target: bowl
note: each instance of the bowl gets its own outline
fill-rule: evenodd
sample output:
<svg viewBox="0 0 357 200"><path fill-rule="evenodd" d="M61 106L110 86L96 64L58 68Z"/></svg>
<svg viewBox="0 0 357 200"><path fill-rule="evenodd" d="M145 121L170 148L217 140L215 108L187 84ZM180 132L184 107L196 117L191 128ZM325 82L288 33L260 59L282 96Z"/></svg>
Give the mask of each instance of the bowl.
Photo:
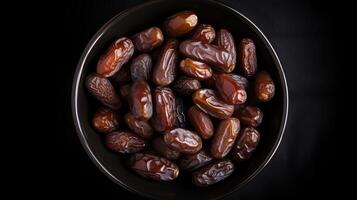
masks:
<svg viewBox="0 0 357 200"><path fill-rule="evenodd" d="M288 89L283 69L277 55L268 40L255 24L239 12L217 1L205 0L158 0L148 2L126 10L118 14L105 24L91 39L85 49L80 59L74 76L72 92L72 110L75 126L80 140L86 152L95 165L108 177L114 182L130 191L149 198L158 199L217 199L229 194L245 185L267 165L277 149L282 138L288 114ZM183 176L172 182L158 182L142 178L127 169L123 159L118 155L110 151L105 147L100 134L96 133L92 127L90 118L98 104L88 93L84 84L86 76L90 73L95 71L96 63L100 55L114 39L125 36L129 36L154 25L160 26L166 17L183 10L192 10L199 16L199 23L208 23L213 25L215 29L226 28L232 32L236 42L245 37L250 37L255 41L257 49L258 65L258 71L263 69L269 72L275 82L276 90L275 97L269 102L261 105L264 112L264 119L259 129L261 136L260 144L251 158L245 162L236 166L236 170L228 179L208 187L198 188L189 182L189 176Z"/></svg>

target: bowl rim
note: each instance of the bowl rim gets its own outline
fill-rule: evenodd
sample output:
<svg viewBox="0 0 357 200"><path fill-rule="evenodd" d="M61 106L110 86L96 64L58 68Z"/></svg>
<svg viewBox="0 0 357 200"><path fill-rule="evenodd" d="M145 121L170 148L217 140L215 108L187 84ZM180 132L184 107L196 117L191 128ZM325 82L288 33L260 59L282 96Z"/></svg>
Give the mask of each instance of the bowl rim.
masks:
<svg viewBox="0 0 357 200"><path fill-rule="evenodd" d="M130 187L110 173L95 155L88 144L86 135L82 129L78 109L78 93L80 86L79 84L81 79L85 61L95 44L110 27L110 25L118 18L127 15L129 11L132 12L146 6L164 1L166 0L156 0L147 2L131 7L120 12L113 17L102 26L92 37L84 49L82 54L76 67L76 70L74 74L72 87L71 102L72 115L76 131L80 141L85 151L91 160L101 172L114 182L118 184L129 191L155 200L157 197L149 194L143 193L134 188ZM227 5L221 2L212 0L205 0L208 2L227 9L241 17L258 35L264 44L268 47L268 51L272 54L280 77L283 90L283 114L282 121L280 125L278 137L269 153L264 160L255 171L238 184L233 187L230 191L214 198L215 199L219 199L229 195L246 185L256 176L257 176L270 161L276 152L282 140L286 126L288 117L289 103L288 86L285 74L282 65L278 56L272 45L262 31L247 17L241 13Z"/></svg>

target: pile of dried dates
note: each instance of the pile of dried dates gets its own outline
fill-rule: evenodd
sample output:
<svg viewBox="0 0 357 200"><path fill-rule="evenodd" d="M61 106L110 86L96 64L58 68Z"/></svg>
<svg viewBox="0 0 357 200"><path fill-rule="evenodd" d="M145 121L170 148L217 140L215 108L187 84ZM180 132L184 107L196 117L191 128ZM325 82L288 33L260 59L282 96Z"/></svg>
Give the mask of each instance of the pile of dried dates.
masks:
<svg viewBox="0 0 357 200"><path fill-rule="evenodd" d="M87 90L103 105L92 115L92 125L96 131L103 134L105 138L105 145L114 152L121 154L131 154L126 161L128 167L137 174L143 177L160 181L170 181L176 179L182 172L192 173L192 183L197 186L209 186L226 178L232 174L236 164L248 159L257 147L260 135L256 128L262 123L263 111L255 105L259 102L266 102L274 98L275 88L271 75L264 71L257 72L257 60L255 44L250 38L243 38L236 47L232 34L226 29L215 30L210 24L198 24L198 16L190 11L182 11L167 18L161 27L151 27L130 37L122 37L113 42L100 57L96 67L96 72L89 75L86 79Z"/></svg>

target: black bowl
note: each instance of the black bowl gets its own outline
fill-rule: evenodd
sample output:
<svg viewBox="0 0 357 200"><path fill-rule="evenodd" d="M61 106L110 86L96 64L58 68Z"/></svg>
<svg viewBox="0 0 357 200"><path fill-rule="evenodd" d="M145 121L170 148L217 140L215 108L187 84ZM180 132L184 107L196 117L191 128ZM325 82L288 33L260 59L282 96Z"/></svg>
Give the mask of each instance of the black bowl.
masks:
<svg viewBox="0 0 357 200"><path fill-rule="evenodd" d="M175 1L163 0L149 2L121 12L104 25L92 38L85 49L79 61L74 78L72 94L72 109L75 125L81 142L88 155L99 169L114 182L127 189L143 196L158 199L213 199L220 198L240 188L260 172L270 160L277 149L283 135L288 113L288 91L285 76L279 60L272 46L262 32L247 18L233 9L219 2L208 0L180 0ZM121 157L107 149L103 144L102 137L91 128L90 118L98 104L87 92L84 85L84 80L88 74L95 71L95 67L99 56L114 39L124 36L129 36L139 31L154 25L160 26L165 18L180 10L192 10L198 15L200 23L208 23L213 25L217 30L222 27L230 30L237 42L244 37L251 37L255 42L257 47L258 65L259 70L265 69L271 74L276 86L276 94L272 101L261 105L265 115L263 122L259 130L261 134L261 141L251 159L239 165L233 175L221 182L206 188L197 188L191 184L188 177L182 177L175 181L162 183L145 179L134 174L126 168Z"/></svg>

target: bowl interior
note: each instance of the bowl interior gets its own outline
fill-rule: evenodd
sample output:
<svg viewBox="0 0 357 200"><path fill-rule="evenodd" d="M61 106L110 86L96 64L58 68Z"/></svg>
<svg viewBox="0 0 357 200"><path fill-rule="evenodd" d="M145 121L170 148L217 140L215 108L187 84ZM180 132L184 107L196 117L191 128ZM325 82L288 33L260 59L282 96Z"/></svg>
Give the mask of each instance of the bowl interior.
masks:
<svg viewBox="0 0 357 200"><path fill-rule="evenodd" d="M216 198L226 195L244 184L264 167L271 157L278 145L284 128L287 112L287 95L285 79L279 62L267 40L254 25L238 13L219 3L212 1L193 0L189 1L172 1L158 0L141 5L125 11L115 17L104 26L91 40L82 56L77 69L73 91L73 110L77 130L84 147L95 164L108 176L114 181L128 189L148 197L170 199ZM189 181L190 177L184 176L173 182L163 183L147 180L136 175L126 168L121 157L107 149L103 144L101 136L92 129L90 117L99 105L87 92L84 85L85 77L90 73L95 71L95 67L99 56L114 39L125 36L129 36L139 31L154 25L160 26L166 17L180 10L192 10L199 16L199 23L208 23L213 25L216 29L225 28L231 31L235 39L237 45L241 38L250 36L255 42L257 47L258 65L259 70L264 69L270 73L276 85L276 94L272 101L260 105L264 112L263 124L258 129L261 134L261 141L253 156L246 162L236 166L236 171L231 177L215 185L205 188L194 187Z"/></svg>

